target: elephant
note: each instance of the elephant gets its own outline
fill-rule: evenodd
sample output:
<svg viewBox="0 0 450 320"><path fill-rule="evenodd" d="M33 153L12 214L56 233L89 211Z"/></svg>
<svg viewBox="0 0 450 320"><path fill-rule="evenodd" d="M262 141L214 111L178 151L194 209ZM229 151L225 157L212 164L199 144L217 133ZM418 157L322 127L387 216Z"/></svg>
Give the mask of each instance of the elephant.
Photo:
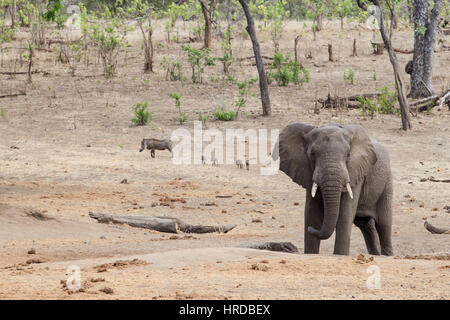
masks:
<svg viewBox="0 0 450 320"><path fill-rule="evenodd" d="M328 239L336 230L334 250L334 254L349 255L351 230L354 223L362 232L369 254L376 255L393 255L391 236L392 230L392 208L393 188L389 154L385 147L370 137L362 126L353 124L346 125L329 124L318 127L301 123L294 123L286 126L281 132L271 156L275 160L280 159L279 170L285 173L296 183L306 189L304 244L304 253L318 254L321 240Z"/></svg>

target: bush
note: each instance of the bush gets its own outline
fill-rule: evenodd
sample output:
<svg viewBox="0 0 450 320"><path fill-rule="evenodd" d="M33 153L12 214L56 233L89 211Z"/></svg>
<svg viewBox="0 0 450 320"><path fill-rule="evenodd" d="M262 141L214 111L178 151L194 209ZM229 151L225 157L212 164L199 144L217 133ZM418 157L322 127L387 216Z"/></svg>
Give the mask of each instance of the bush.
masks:
<svg viewBox="0 0 450 320"><path fill-rule="evenodd" d="M389 114L393 114L399 112L399 110L395 108L395 105L398 100L398 95L396 90L391 91L387 86L382 87L384 88L378 89L378 90L381 94L378 99L380 107L379 113Z"/></svg>
<svg viewBox="0 0 450 320"><path fill-rule="evenodd" d="M222 107L221 108L217 108L214 113L216 120L227 121L231 121L235 119L237 115L237 114L235 111L231 110L227 110L226 108Z"/></svg>
<svg viewBox="0 0 450 320"><path fill-rule="evenodd" d="M349 67L351 68L346 71L344 71L344 81L350 81L350 82L353 86L354 82L354 72L352 68L353 67Z"/></svg>
<svg viewBox="0 0 450 320"><path fill-rule="evenodd" d="M152 120L151 113L147 110L146 110L148 106L148 102L143 102L145 103L137 103L133 108L135 116L135 117L130 120L134 123L134 124L139 126L141 125L145 125L150 121Z"/></svg>
<svg viewBox="0 0 450 320"><path fill-rule="evenodd" d="M202 122L203 125L206 125L206 123L209 119L209 115L207 114L202 114L200 111L198 118L198 120Z"/></svg>
<svg viewBox="0 0 450 320"><path fill-rule="evenodd" d="M185 81L185 77L183 77L182 72L182 65L180 62L174 61L170 61L164 56L163 55L163 60L161 63L162 68L167 71L165 76L166 80L175 81Z"/></svg>
<svg viewBox="0 0 450 320"><path fill-rule="evenodd" d="M241 108L245 107L247 100L248 96L250 93L251 85L252 85L258 80L255 78L251 78L251 79L238 83L237 84L239 90L239 94L238 98L234 103L234 104L237 108L236 112L236 116L237 116Z"/></svg>
<svg viewBox="0 0 450 320"><path fill-rule="evenodd" d="M394 90L391 91L387 86L382 87L384 88L378 89L380 95L377 101L375 99L373 100L367 97L365 98L361 96L358 99L360 106L361 114L365 115L368 111L371 117L373 117L375 113L382 114L400 114L400 110L394 107L397 101L397 92Z"/></svg>
<svg viewBox="0 0 450 320"><path fill-rule="evenodd" d="M170 93L169 96L175 100L175 106L178 110L178 115L175 120L181 124L182 124L187 121L187 117L186 113L182 112L181 109L181 103L180 98L181 98L179 94L174 92L175 93Z"/></svg>
<svg viewBox="0 0 450 320"><path fill-rule="evenodd" d="M291 59L288 54L284 56L281 52L277 52L274 56L274 61L267 75L267 79L269 84L276 80L278 86L286 86L290 84L288 83L293 83L299 85L310 81L310 74L308 69L304 67L302 69L299 63Z"/></svg>
<svg viewBox="0 0 450 320"><path fill-rule="evenodd" d="M215 66L215 58L210 56L211 51L207 48L199 49L193 48L188 45L182 45L182 49L188 56L188 61L191 66L192 70L192 81L195 83L202 83L202 77L204 70L206 66Z"/></svg>

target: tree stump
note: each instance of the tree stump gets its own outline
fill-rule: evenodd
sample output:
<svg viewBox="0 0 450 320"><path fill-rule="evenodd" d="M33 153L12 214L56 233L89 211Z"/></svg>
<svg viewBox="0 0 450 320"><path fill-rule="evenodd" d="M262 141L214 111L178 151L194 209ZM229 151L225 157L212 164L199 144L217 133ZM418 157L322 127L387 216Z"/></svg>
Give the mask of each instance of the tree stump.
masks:
<svg viewBox="0 0 450 320"><path fill-rule="evenodd" d="M329 57L329 61L332 62L334 61L332 49L332 44L328 44L328 51Z"/></svg>
<svg viewBox="0 0 450 320"><path fill-rule="evenodd" d="M353 44L353 49L351 57L352 56L358 56L357 51L356 43L357 43L356 39L354 39Z"/></svg>
<svg viewBox="0 0 450 320"><path fill-rule="evenodd" d="M382 55L385 47L385 44L383 43L373 43L372 41L371 45L372 43L373 50L373 54L378 55Z"/></svg>

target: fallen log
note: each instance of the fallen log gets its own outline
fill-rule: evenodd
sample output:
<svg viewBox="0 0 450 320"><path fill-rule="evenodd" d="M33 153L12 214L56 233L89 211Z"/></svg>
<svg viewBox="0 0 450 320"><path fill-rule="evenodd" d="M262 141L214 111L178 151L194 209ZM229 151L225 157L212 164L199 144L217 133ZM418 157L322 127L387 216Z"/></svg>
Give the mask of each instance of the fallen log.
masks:
<svg viewBox="0 0 450 320"><path fill-rule="evenodd" d="M433 177L427 177L429 178L424 178L420 179L420 182L427 182L425 181L437 182L450 183L450 179L436 179Z"/></svg>
<svg viewBox="0 0 450 320"><path fill-rule="evenodd" d="M192 225L188 224L177 218L165 216L160 216L156 218L164 219L168 219L176 222L178 225L179 230L185 233L196 233L200 234L205 233L215 233L213 232L222 233L226 233L235 228L238 225L226 225L212 226L196 225Z"/></svg>
<svg viewBox="0 0 450 320"><path fill-rule="evenodd" d="M331 97L331 94L329 93L326 99L320 99L316 100L322 105L322 108L335 108L342 109L340 108L351 109L358 109L360 106L359 99L360 97L367 98L377 98L381 93L369 93L354 95L347 97L338 97L340 96Z"/></svg>
<svg viewBox="0 0 450 320"><path fill-rule="evenodd" d="M170 233L178 233L179 229L176 221L167 219L163 219L152 217L131 216L125 215L115 215L99 213L90 212L89 215L91 218L95 219L100 223L108 223L123 224L127 224L132 227L136 227L154 230L156 231Z"/></svg>
<svg viewBox="0 0 450 320"><path fill-rule="evenodd" d="M414 53L414 52L413 48L412 50L406 50L395 48L394 47L394 51L398 53L406 54L410 54Z"/></svg>
<svg viewBox="0 0 450 320"><path fill-rule="evenodd" d="M235 228L237 225L223 225L215 226L193 225L188 224L177 218L169 217L134 216L126 215L116 215L90 212L89 216L94 219L98 220L99 223L108 223L127 224L134 227L149 229L161 232L172 233L184 232L185 233L211 233L215 232L222 233L226 233Z"/></svg>
<svg viewBox="0 0 450 320"><path fill-rule="evenodd" d="M8 71L1 71L0 74L3 75L22 75L29 74L28 71L14 71L16 72ZM42 73L44 75L50 75L50 73L46 71L40 70L35 70L30 72L33 74Z"/></svg>
<svg viewBox="0 0 450 320"><path fill-rule="evenodd" d="M18 92L20 93L8 94L0 95L0 98L15 97L23 95L26 95L26 92Z"/></svg>
<svg viewBox="0 0 450 320"><path fill-rule="evenodd" d="M426 220L424 223L424 226L430 233L435 234L450 234L450 229L447 229L435 227L428 222Z"/></svg>
<svg viewBox="0 0 450 320"><path fill-rule="evenodd" d="M255 245L250 246L250 248L262 250L276 251L281 252L293 253L297 253L299 252L297 247L290 242L266 242L266 243Z"/></svg>
<svg viewBox="0 0 450 320"><path fill-rule="evenodd" d="M420 112L428 110L435 107L437 104L441 107L446 103L450 105L450 90L447 90L447 91L439 95L433 95L426 98L415 101L410 103L410 108Z"/></svg>

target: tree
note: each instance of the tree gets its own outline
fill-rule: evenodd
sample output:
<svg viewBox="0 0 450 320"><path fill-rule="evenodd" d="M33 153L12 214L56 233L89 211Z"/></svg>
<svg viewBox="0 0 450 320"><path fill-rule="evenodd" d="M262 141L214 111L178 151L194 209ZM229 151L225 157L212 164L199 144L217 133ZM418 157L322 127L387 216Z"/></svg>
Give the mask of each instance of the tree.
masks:
<svg viewBox="0 0 450 320"><path fill-rule="evenodd" d="M205 26L204 43L204 47L207 48L211 48L211 43L212 33L211 31L213 15L216 8L216 6L217 0L209 0L209 5L208 5L206 0L199 0L204 18Z"/></svg>
<svg viewBox="0 0 450 320"><path fill-rule="evenodd" d="M251 39L253 47L254 55L259 76L259 82L260 90L262 105L263 116L267 116L271 115L271 107L268 86L264 65L262 59L259 44L256 35L254 21L247 3L245 0L238 0L242 7L246 17L247 23L246 29Z"/></svg>
<svg viewBox="0 0 450 320"><path fill-rule="evenodd" d="M153 36L153 32L152 19L153 9L147 2L140 0L133 0L130 5L127 12L137 19L137 24L142 33L145 59L144 69L144 73L153 72L153 60L154 52L152 36ZM146 25L144 24L146 21Z"/></svg>
<svg viewBox="0 0 450 320"><path fill-rule="evenodd" d="M397 57L393 48L391 40L393 35L393 22L394 10L392 5L389 0L385 0L391 14L390 25L390 31L388 36L384 26L384 15L379 0L370 0L375 6L378 11L379 15L379 21L378 21L380 33L389 56L390 61L393 68L394 75L396 88L398 95L398 101L400 106L402 123L402 129L406 131L412 128L410 117L409 104L406 95L401 76L399 71L400 69ZM367 11L368 9L365 3L362 3L361 0L356 0L359 7Z"/></svg>
<svg viewBox="0 0 450 320"><path fill-rule="evenodd" d="M353 0L329 0L329 5L331 8L333 13L340 19L340 23L341 31L343 31L344 27L344 18L347 17L352 16L353 13L357 11L355 7L355 4Z"/></svg>
<svg viewBox="0 0 450 320"><path fill-rule="evenodd" d="M412 63L412 69L410 73L410 83L411 87L410 96L413 98L425 97L433 95L432 86L432 73L433 67L434 49L436 37L436 31L439 23L441 8L442 10L443 0L434 0L434 6L429 14L430 5L428 0L414 0L413 6L414 34L414 51Z"/></svg>
<svg viewBox="0 0 450 320"><path fill-rule="evenodd" d="M315 31L321 31L323 27L323 18L325 1L321 0L306 0L305 3L308 9L308 16L312 18L314 22L313 27Z"/></svg>

